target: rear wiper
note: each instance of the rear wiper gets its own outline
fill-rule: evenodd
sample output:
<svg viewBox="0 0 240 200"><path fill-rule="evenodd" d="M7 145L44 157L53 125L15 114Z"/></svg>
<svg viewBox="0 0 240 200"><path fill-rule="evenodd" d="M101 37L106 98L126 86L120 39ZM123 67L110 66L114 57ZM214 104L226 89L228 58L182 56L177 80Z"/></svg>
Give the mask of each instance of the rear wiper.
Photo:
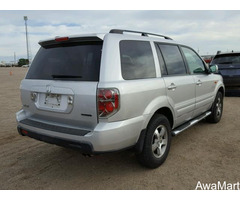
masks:
<svg viewBox="0 0 240 200"><path fill-rule="evenodd" d="M221 64L232 64L234 62L221 62L223 63L218 63Z"/></svg>
<svg viewBox="0 0 240 200"><path fill-rule="evenodd" d="M82 78L82 76L70 75L51 75L53 79L63 78L63 79L67 78L65 79L70 78L74 78L72 79L77 78Z"/></svg>

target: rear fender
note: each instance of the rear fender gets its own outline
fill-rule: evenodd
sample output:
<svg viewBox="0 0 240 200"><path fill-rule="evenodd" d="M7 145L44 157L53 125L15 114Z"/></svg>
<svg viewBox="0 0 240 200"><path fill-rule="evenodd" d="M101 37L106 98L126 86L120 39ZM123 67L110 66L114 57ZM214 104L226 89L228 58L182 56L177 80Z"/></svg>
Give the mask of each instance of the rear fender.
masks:
<svg viewBox="0 0 240 200"><path fill-rule="evenodd" d="M143 115L145 119L144 122L142 126L142 130L147 128L148 125L151 119L157 111L161 109L162 108L168 108L171 112L173 116L173 120L172 124L174 127L174 123L175 115L173 109L170 107L167 99L166 96L161 96L156 98L152 101L150 103L146 108L144 111Z"/></svg>

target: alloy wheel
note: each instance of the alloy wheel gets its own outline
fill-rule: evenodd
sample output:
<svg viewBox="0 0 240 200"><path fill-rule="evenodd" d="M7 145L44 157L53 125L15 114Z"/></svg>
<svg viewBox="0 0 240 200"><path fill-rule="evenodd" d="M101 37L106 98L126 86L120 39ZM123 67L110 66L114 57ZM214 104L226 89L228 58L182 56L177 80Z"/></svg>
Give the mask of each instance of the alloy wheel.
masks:
<svg viewBox="0 0 240 200"><path fill-rule="evenodd" d="M152 149L153 155L157 158L159 158L165 153L168 141L168 136L166 127L164 125L160 125L155 129L152 140Z"/></svg>

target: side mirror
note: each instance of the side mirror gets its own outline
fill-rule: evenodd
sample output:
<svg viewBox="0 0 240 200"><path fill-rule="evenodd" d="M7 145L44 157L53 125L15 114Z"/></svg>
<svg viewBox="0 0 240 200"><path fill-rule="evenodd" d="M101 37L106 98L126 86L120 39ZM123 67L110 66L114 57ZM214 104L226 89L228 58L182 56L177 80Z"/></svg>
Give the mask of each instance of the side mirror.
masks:
<svg viewBox="0 0 240 200"><path fill-rule="evenodd" d="M209 69L211 73L215 73L215 74L219 73L218 66L216 65L211 65L209 68Z"/></svg>
<svg viewBox="0 0 240 200"><path fill-rule="evenodd" d="M202 68L198 68L193 71L195 73L204 73L204 70Z"/></svg>

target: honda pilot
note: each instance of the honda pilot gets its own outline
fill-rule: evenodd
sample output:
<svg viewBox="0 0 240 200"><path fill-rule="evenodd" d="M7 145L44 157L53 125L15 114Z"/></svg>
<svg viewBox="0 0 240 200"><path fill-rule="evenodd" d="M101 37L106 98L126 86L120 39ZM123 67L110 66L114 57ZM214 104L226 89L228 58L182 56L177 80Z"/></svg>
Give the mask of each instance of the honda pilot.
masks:
<svg viewBox="0 0 240 200"><path fill-rule="evenodd" d="M170 147L172 137L180 133L205 118L210 122L215 123L220 121L223 109L224 86L222 78L217 72L217 66L208 67L198 54L192 48L172 40L169 36L135 31L115 29L106 34L90 34L58 37L40 41L40 48L31 65L26 76L20 85L22 108L16 115L18 126L18 132L22 135L52 144L79 149L82 153L91 155L134 148L137 158L142 165L151 168L155 168L159 166L166 160Z"/></svg>

